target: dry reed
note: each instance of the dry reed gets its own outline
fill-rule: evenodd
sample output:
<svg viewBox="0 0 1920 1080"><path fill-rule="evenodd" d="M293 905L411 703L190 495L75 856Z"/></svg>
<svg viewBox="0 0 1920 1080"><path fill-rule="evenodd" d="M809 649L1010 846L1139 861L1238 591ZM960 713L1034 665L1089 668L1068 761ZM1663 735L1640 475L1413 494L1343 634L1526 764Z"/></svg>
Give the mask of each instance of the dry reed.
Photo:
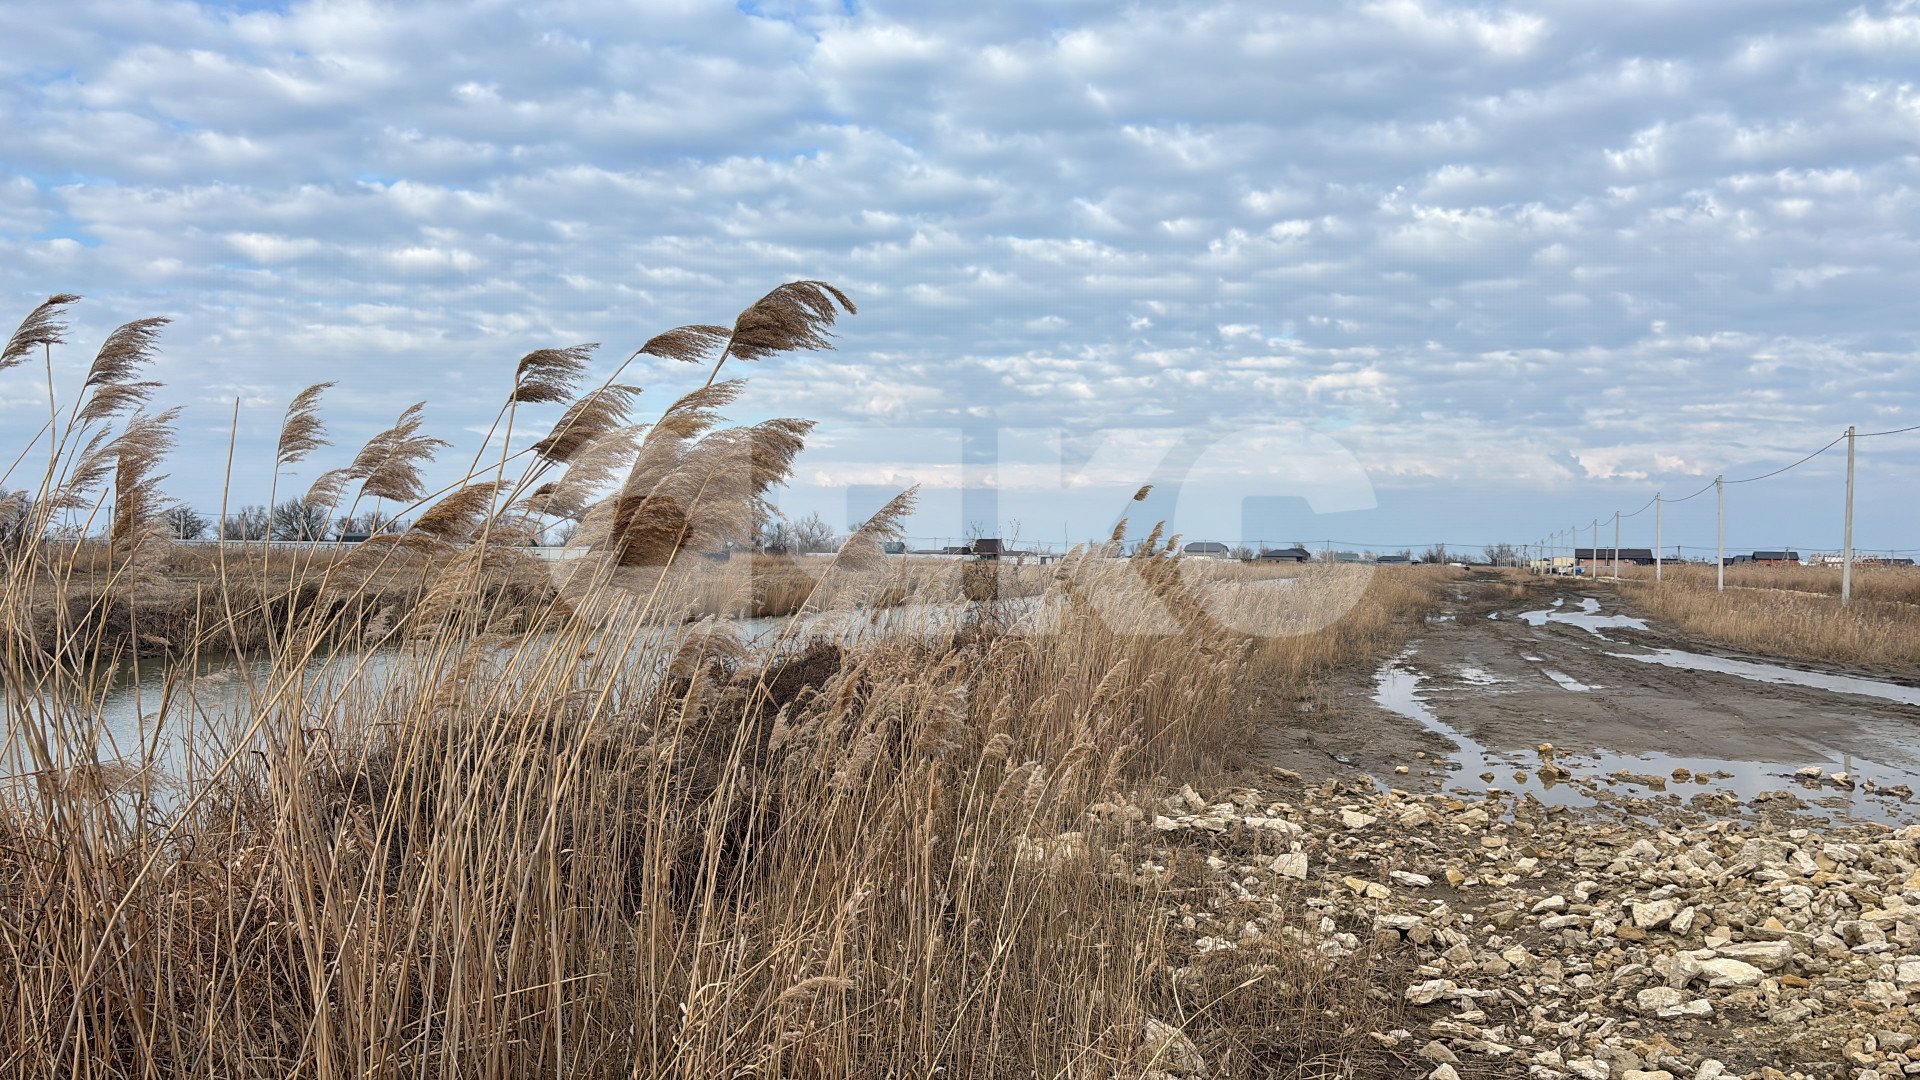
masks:
<svg viewBox="0 0 1920 1080"><path fill-rule="evenodd" d="M56 431L35 529L6 561L0 620L6 735L0 781L0 1076L1145 1076L1181 1029L1227 1072L1356 1071L1373 1002L1366 981L1276 937L1203 960L1174 930L1205 853L1158 876L1135 873L1147 840L1089 806L1214 766L1245 735L1262 680L1303 681L1391 638L1433 578L1327 568L1279 589L1190 565L1154 541L1128 559L1096 547L1049 568L907 564L875 554L908 507L899 500L836 559L702 561L699 554L749 528L807 432L803 421L725 429L717 412L741 388L718 382L671 407L618 467L578 456L625 424L628 388L602 386L575 399L517 479L498 467L427 499L418 406L337 471L370 496L415 501L433 554L396 542L322 556L211 557L174 645L192 659L232 643L250 602L273 628L225 675L172 667L155 718L111 732L97 704L110 695L121 648L105 621L67 620L50 663L39 625L49 597L117 604L186 585L121 575L119 558L45 540L49 509L91 444L129 454L127 482L150 485L158 443ZM573 603L529 605L501 587L527 564L507 542L543 497L584 518ZM841 293L801 281L748 308L718 357L821 346ZM840 619L751 648L734 625L685 621L704 612L805 609ZM565 358L534 380L519 372L510 406L552 405L580 372ZM59 344L58 296L14 336L27 350ZM696 329L654 353L703 359L719 334ZM315 420L281 445L281 463L324 446ZM1276 639L1235 624L1265 617L1288 594ZM407 604L388 602L381 581L411 582ZM317 387L296 400L288 421L310 418Z"/></svg>

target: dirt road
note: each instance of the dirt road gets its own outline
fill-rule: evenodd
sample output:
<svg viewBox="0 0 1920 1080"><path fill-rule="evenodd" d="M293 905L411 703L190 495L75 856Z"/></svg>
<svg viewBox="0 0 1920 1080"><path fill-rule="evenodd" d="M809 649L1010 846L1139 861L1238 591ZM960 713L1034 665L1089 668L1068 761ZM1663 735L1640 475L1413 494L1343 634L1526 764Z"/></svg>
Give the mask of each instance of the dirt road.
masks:
<svg viewBox="0 0 1920 1080"><path fill-rule="evenodd" d="M1605 787L1634 784L1642 795L1671 787L1675 796L1730 796L1745 805L1764 792L1792 790L1785 803L1801 799L1834 813L1888 820L1920 819L1920 805L1904 800L1920 783L1920 689L1874 679L1871 673L1823 670L1713 649L1643 620L1605 583L1562 579L1535 580L1521 593L1505 581L1485 574L1454 583L1452 601L1399 656L1370 674L1361 671L1335 684L1310 710L1272 727L1264 755L1270 762L1312 774L1351 766L1408 789L1436 783L1482 791L1492 784L1555 804L1590 805ZM1539 743L1552 744L1552 763L1594 783L1558 783L1551 768L1542 780ZM1821 781L1796 775L1817 765Z"/></svg>

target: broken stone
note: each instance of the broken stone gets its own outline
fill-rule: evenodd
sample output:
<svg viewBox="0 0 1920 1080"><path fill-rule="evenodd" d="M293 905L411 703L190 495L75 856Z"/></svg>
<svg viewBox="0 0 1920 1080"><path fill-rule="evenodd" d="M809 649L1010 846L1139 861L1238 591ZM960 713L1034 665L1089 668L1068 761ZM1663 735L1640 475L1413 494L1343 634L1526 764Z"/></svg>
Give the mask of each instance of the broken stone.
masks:
<svg viewBox="0 0 1920 1080"><path fill-rule="evenodd" d="M1708 985L1713 988L1734 988L1756 986L1764 979L1764 972L1759 968L1740 960L1722 957L1705 961L1700 964L1701 973L1708 981Z"/></svg>
<svg viewBox="0 0 1920 1080"><path fill-rule="evenodd" d="M1632 924L1635 928L1642 930L1654 930L1668 925L1681 910L1680 902L1668 899L1630 905Z"/></svg>

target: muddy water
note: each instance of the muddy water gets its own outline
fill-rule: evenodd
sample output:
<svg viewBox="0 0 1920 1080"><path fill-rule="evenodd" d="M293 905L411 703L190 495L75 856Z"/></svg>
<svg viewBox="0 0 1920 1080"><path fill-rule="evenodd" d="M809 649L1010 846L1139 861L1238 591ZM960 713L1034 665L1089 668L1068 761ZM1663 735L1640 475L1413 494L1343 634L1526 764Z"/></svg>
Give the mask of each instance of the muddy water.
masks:
<svg viewBox="0 0 1920 1080"><path fill-rule="evenodd" d="M163 772L178 774L189 742L220 742L235 737L275 675L270 661L217 653L200 655L189 665L177 660L144 660L123 669L94 707L103 759L154 762ZM977 613L978 603L905 604L892 608L836 610L795 616L724 620L749 651L767 651L780 642L825 636L844 641L910 627L930 633L951 629ZM416 667L402 647L343 650L313 658L302 673L300 698L316 717L341 708L335 703L344 694L377 693ZM687 633L688 627L661 628L645 631L641 639L589 643L588 650L613 649L632 658L626 665L637 667L660 663ZM1002 601L1008 616L1020 621L1040 618L1037 596ZM519 648L540 649L552 644L551 637L536 635Z"/></svg>
<svg viewBox="0 0 1920 1080"><path fill-rule="evenodd" d="M1475 792L1500 790L1535 799L1547 805L1580 808L1596 807L1617 793L1642 797L1663 793L1685 799L1700 793L1730 794L1745 802L1764 792L1790 791L1807 800L1820 799L1822 808L1860 819L1902 822L1917 816L1907 804L1856 788L1845 790L1801 782L1794 768L1777 763L1663 754L1629 755L1600 750L1576 754L1534 755L1496 752L1444 721L1422 694L1424 676L1409 666L1415 654L1412 649L1381 665L1376 674L1374 701L1381 707L1412 720L1458 747L1444 759L1444 768L1458 773L1458 787ZM1920 771L1831 752L1808 760L1824 772L1873 777L1881 786L1903 783L1920 789ZM1462 672L1464 683L1487 687L1487 673L1469 668ZM1569 782L1550 772L1543 777L1540 766L1549 759L1579 782ZM1547 672L1573 684L1567 689L1588 692L1604 689L1581 685L1555 671ZM1689 779L1673 778L1678 769ZM1659 787L1645 782L1658 777Z"/></svg>
<svg viewBox="0 0 1920 1080"><path fill-rule="evenodd" d="M1809 671L1770 664L1714 656L1671 649L1659 649L1647 654L1609 653L1613 657L1672 667L1729 675L1754 681L1811 688L1920 706L1920 688L1853 676Z"/></svg>
<svg viewBox="0 0 1920 1080"><path fill-rule="evenodd" d="M1554 623L1576 626L1605 639L1600 631L1612 628L1643 630L1648 628L1643 620L1619 615L1604 615L1599 613L1599 603L1595 598L1581 598L1582 609L1578 612L1567 612L1557 609L1562 606L1562 601L1556 599L1554 608L1523 612L1517 616L1531 626L1539 627Z"/></svg>

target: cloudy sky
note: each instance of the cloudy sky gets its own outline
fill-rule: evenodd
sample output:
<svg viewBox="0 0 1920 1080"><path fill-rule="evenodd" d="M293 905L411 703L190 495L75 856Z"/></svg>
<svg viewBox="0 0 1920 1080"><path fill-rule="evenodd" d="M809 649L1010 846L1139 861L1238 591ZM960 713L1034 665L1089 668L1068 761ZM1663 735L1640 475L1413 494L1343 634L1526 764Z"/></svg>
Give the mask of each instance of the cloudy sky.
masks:
<svg viewBox="0 0 1920 1080"><path fill-rule="evenodd" d="M527 349L602 341L605 371L652 333L686 321L721 322L779 281L821 277L847 289L862 311L841 324L838 351L763 362L736 416L799 415L823 422L786 506L851 519L893 486L922 481L929 497L911 532L934 539L980 522L1041 539L1103 532L1136 480L1161 479L1166 512L1187 535L1390 547L1439 539L1532 541L1552 530L1786 464L1855 423L1868 432L1920 423L1920 4L1710 0L1457 6L1422 0L1364 3L820 2L209 3L75 0L0 6L0 286L19 315L53 290L85 293L66 373L111 324L148 313L174 316L158 375L186 413L171 486L182 498L217 505L231 405L242 407L235 499L264 497L267 446L287 397L326 378L338 455L423 398L432 428L472 451ZM1774 480L1729 488L1730 545L1837 544L1840 458L1833 452ZM1917 432L1861 442L1861 544L1920 548ZM9 458L46 406L30 369L0 379L0 426ZM1668 514L1667 543L1712 543L1711 493ZM701 376L661 363L638 373L656 410ZM1627 540L1651 541L1651 512L1628 522Z"/></svg>

